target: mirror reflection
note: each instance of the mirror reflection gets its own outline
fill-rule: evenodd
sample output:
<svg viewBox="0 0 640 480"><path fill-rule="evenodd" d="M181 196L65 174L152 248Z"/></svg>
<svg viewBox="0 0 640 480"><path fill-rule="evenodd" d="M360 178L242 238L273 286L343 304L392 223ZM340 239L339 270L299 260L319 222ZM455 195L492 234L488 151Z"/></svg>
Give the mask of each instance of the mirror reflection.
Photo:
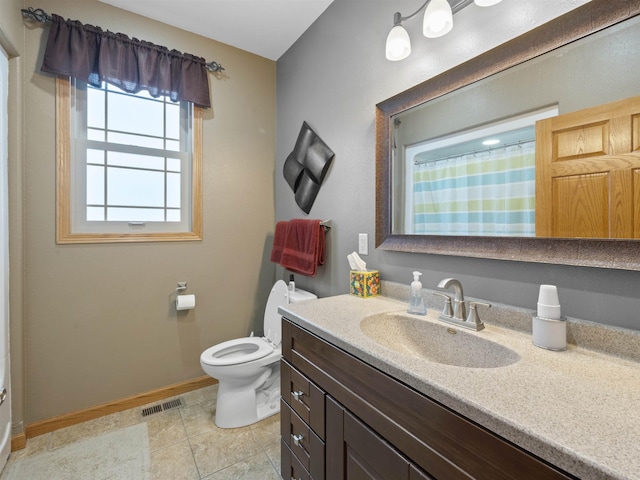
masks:
<svg viewBox="0 0 640 480"><path fill-rule="evenodd" d="M634 18L497 74L392 116L390 130L391 178L391 234L516 237L637 238L640 227L634 225L640 214L633 211L633 188L627 213L612 212L608 205L616 202L620 191L627 188L627 179L622 186L612 185L618 173L598 174L605 170L600 166L624 154L631 184L640 168L633 156L634 145L620 155L606 149L617 133L598 127L621 116L611 113L594 119L592 108L640 95L640 63L632 60L640 45L640 18ZM563 163L565 178L559 181L552 180L544 166L551 157ZM586 121L568 124L563 120L574 111L573 116ZM582 164L597 157L601 164L584 169ZM635 116L631 111L623 122L633 128ZM616 221L631 224L612 231L609 226ZM567 171L582 173L566 181ZM558 157L557 148L564 149ZM629 142L634 143L632 131Z"/></svg>

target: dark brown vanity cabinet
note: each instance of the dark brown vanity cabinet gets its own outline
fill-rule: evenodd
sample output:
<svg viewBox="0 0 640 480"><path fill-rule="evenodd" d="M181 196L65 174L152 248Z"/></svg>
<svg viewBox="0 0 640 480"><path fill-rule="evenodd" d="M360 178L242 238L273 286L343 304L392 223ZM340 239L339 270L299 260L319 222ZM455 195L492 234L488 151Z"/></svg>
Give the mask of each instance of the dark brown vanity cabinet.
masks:
<svg viewBox="0 0 640 480"><path fill-rule="evenodd" d="M281 375L282 398L281 411L282 453L282 479L342 480L378 479L383 480L515 480L557 480L576 479L411 388L283 318L283 357Z"/></svg>

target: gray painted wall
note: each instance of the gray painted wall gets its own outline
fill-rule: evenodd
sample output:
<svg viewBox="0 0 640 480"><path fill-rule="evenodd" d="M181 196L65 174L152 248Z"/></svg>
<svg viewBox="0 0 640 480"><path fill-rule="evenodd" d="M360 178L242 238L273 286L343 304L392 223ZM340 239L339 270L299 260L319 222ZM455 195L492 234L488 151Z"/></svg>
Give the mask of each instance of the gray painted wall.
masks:
<svg viewBox="0 0 640 480"><path fill-rule="evenodd" d="M377 0L336 0L277 63L276 219L305 218L332 219L334 225L327 235L327 261L315 278L296 277L296 284L323 296L347 293L349 270L346 256L358 248L358 233L369 233L369 255L363 258L370 268L380 269L383 280L409 283L415 269L423 272L422 283L427 288L434 288L440 279L453 275L462 281L467 296L534 309L540 283L557 284L564 315L640 330L640 272L636 272L395 252L377 251L373 248L375 227L375 104L586 2L581 0L505 0L497 6L482 9L473 5L455 15L453 32L441 39L429 40L420 35L421 20L416 18L404 23L412 40L413 54L402 62L389 62L384 57L384 44L395 10L407 15L417 8L415 0L388 2ZM291 191L282 176L282 164L293 147L303 120L307 122L337 154L310 213L306 216L296 205ZM287 279L289 273L278 267L277 275Z"/></svg>

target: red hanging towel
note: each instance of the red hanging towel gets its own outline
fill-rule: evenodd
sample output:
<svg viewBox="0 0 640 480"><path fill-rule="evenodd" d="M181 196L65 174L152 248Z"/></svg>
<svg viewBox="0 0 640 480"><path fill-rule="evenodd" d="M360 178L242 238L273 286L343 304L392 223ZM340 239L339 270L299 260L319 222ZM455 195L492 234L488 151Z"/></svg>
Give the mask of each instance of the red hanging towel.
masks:
<svg viewBox="0 0 640 480"><path fill-rule="evenodd" d="M320 220L309 220L293 219L288 222L287 230L284 245L279 263L286 269L296 273L312 277L316 275L318 266L324 264L324 256L325 242L324 231Z"/></svg>
<svg viewBox="0 0 640 480"><path fill-rule="evenodd" d="M274 237L272 250L271 255L271 261L275 263L280 263L282 252L284 248L289 222L285 221L279 221L276 225L274 233Z"/></svg>

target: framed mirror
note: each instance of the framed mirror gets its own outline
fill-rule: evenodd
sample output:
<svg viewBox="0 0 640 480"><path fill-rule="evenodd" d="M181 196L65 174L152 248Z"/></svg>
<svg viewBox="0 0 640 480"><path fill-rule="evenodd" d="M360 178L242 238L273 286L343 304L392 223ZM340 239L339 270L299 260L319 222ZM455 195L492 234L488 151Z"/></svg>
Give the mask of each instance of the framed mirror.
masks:
<svg viewBox="0 0 640 480"><path fill-rule="evenodd" d="M640 240L624 240L580 238L552 238L537 236L529 230L522 233L493 232L489 229L469 233L463 229L458 233L425 232L411 226L405 217L412 215L411 207L407 209L407 172L413 164L430 162L430 147L443 158L450 159L470 148L469 132L489 131L499 124L528 137L532 128L522 128L522 118L537 119L591 107L629 96L640 95L637 75L610 75L611 70L595 61L598 46L613 38L627 47L623 49L614 42L617 61L626 64L637 63L629 57L640 48L640 7L630 0L593 0L588 3L538 28L378 104L376 110L376 247L387 250L624 269L640 270ZM522 95L516 87L532 76L531 72L537 72L538 93ZM598 81L584 82L579 80L592 77L583 70L588 64L605 72ZM563 62L568 64L569 77L561 81L556 70ZM627 77L625 87L611 83L622 77ZM550 85L539 85L548 77L554 78ZM585 91L576 91L582 83L588 84ZM602 54L608 61L612 56L603 49ZM451 138L461 140L451 148ZM521 138L510 143L520 147ZM490 103L502 105L495 109Z"/></svg>

